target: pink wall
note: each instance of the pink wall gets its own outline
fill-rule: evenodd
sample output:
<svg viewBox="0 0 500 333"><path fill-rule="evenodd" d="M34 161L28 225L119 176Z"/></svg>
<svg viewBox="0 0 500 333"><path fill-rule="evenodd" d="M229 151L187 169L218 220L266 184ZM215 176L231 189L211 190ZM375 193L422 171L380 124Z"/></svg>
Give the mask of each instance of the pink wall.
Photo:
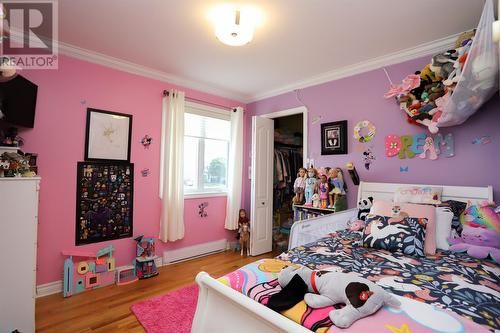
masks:
<svg viewBox="0 0 500 333"><path fill-rule="evenodd" d="M460 126L442 129L442 134L453 133L455 140L455 157L451 158L440 157L437 161L424 160L417 158L401 160L396 157L389 158L384 155L384 136L391 134L402 135L426 131L423 127L408 124L394 99L387 100L382 97L388 87L388 81L382 69L372 71L300 90L300 97L309 110L309 146L310 156L318 166L338 166L344 168L347 161L353 161L362 180L367 181L420 183L458 185L493 185L496 199L500 200L500 178L498 174L500 138L500 99L498 95L488 102L481 110ZM348 155L321 156L320 125L322 123L348 119ZM372 141L376 158L369 171L364 168L360 153L356 151L357 142L353 138L353 127L357 122L365 119L373 122L377 128L376 136ZM249 117L300 106L293 92L251 103L247 106ZM387 69L393 81L398 82L408 74L420 69L429 61L429 56L388 67ZM356 207L357 187L353 185L347 173L344 173L349 182L348 203L350 207ZM490 135L493 142L487 145L479 146L470 143L475 136ZM250 188L248 178L245 190L245 207L250 207ZM400 166L409 166L409 173L400 173ZM250 151L250 131L248 131L246 151ZM250 164L250 157L245 153L245 169ZM318 116L322 116L321 120L313 125L310 121Z"/></svg>
<svg viewBox="0 0 500 333"><path fill-rule="evenodd" d="M21 136L27 141L23 150L38 153L38 165L42 181L40 194L37 285L61 279L63 257L60 250L74 248L75 222L76 162L83 160L86 116L86 108L90 107L125 113L133 115L131 160L135 165L134 210L134 236L143 233L149 236L157 236L159 232L160 201L158 196L161 107L161 94L164 89L171 89L173 85L62 56L59 61L59 70L27 71L22 74L39 85L35 128L21 131ZM214 197L203 199L189 199L185 201L185 239L166 244L159 242L158 255L164 251L226 238L232 239L235 233L224 230L226 197ZM116 249L117 265L130 264L134 256L135 242L129 238L78 247L87 250L96 250L112 243ZM182 88L187 96L231 107L242 103ZM152 135L154 141L149 149L144 149L139 142L141 137L146 134ZM199 218L197 205L205 201L209 202L207 218ZM142 177L140 171L148 167L152 173L147 177Z"/></svg>

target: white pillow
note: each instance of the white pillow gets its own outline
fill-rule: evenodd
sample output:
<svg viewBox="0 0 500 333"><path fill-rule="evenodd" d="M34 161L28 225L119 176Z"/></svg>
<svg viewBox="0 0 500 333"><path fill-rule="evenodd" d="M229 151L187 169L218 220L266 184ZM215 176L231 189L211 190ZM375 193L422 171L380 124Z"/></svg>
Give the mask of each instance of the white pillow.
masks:
<svg viewBox="0 0 500 333"><path fill-rule="evenodd" d="M436 249L449 250L449 244L447 240L451 233L451 228L452 220L454 215L452 211L447 207L436 207Z"/></svg>
<svg viewBox="0 0 500 333"><path fill-rule="evenodd" d="M443 189L442 187L418 186L413 186L411 187L402 187L397 190L394 195L394 202L399 203L405 203L428 204L441 204L441 196Z"/></svg>

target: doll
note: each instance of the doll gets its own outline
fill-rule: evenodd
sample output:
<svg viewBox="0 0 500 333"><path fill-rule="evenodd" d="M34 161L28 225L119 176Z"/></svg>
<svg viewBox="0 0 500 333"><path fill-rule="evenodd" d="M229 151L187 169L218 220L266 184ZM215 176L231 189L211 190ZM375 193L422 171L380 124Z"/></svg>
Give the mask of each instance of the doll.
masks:
<svg viewBox="0 0 500 333"><path fill-rule="evenodd" d="M299 173L298 171L297 177L294 183L294 190L295 196L293 199L293 203L296 204L302 204L304 200L304 194L306 183L306 176L307 170L304 168L299 168Z"/></svg>
<svg viewBox="0 0 500 333"><path fill-rule="evenodd" d="M328 182L327 177L324 173L320 176L321 180L319 186L319 194L321 202L320 208L327 208L328 204L329 185Z"/></svg>
<svg viewBox="0 0 500 333"><path fill-rule="evenodd" d="M250 226L245 209L240 209L239 212L238 226L239 240L241 251L241 255L242 257L245 249L246 247L247 257L249 254L249 248L250 230Z"/></svg>
<svg viewBox="0 0 500 333"><path fill-rule="evenodd" d="M305 188L304 192L305 196L305 202L306 200L305 206L312 206L312 197L316 191L316 184L317 186L316 177L316 171L314 168L310 167L307 171L307 177L305 181Z"/></svg>
<svg viewBox="0 0 500 333"><path fill-rule="evenodd" d="M329 177L330 188L329 197L329 204L328 208L334 208L334 205L338 195L345 195L345 191L346 187L343 178L342 170L339 168L333 168L330 170Z"/></svg>

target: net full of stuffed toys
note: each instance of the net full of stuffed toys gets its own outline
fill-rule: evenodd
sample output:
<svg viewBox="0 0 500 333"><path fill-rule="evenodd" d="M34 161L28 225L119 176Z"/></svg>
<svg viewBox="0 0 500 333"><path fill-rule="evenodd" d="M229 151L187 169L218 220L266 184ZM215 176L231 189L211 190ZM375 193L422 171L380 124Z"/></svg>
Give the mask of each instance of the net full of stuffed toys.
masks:
<svg viewBox="0 0 500 333"><path fill-rule="evenodd" d="M460 34L457 39L453 48L433 56L429 64L420 70L404 78L401 84L397 85L391 83L389 91L384 95L385 99L395 97L401 108L407 116L408 122L426 126L432 134L437 133L440 127L445 127L458 125L464 122L484 104L498 89L498 48L492 40L492 24L494 20L494 12L492 0L487 0L477 29Z"/></svg>

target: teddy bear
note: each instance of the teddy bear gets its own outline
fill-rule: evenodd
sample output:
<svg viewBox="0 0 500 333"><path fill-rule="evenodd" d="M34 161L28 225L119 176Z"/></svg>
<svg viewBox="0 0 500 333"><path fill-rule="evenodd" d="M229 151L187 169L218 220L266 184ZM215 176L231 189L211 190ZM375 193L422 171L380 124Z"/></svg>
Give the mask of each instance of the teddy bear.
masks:
<svg viewBox="0 0 500 333"><path fill-rule="evenodd" d="M366 199L362 199L358 202L357 206L358 210L358 214L357 216L358 220L366 221L366 216L368 215L373 204L373 196L372 198L371 196Z"/></svg>
<svg viewBox="0 0 500 333"><path fill-rule="evenodd" d="M373 282L353 274L336 272L318 272L304 266L296 267L288 266L281 271L278 276L278 282L283 289L269 299L268 306L274 309L274 305L291 298L297 301L303 299L310 308L321 308L341 303L345 304L344 308L330 310L329 317L335 326L342 328L348 328L357 320L368 316L376 312L384 305L399 309L401 304L398 299ZM287 288L290 284L291 288Z"/></svg>

